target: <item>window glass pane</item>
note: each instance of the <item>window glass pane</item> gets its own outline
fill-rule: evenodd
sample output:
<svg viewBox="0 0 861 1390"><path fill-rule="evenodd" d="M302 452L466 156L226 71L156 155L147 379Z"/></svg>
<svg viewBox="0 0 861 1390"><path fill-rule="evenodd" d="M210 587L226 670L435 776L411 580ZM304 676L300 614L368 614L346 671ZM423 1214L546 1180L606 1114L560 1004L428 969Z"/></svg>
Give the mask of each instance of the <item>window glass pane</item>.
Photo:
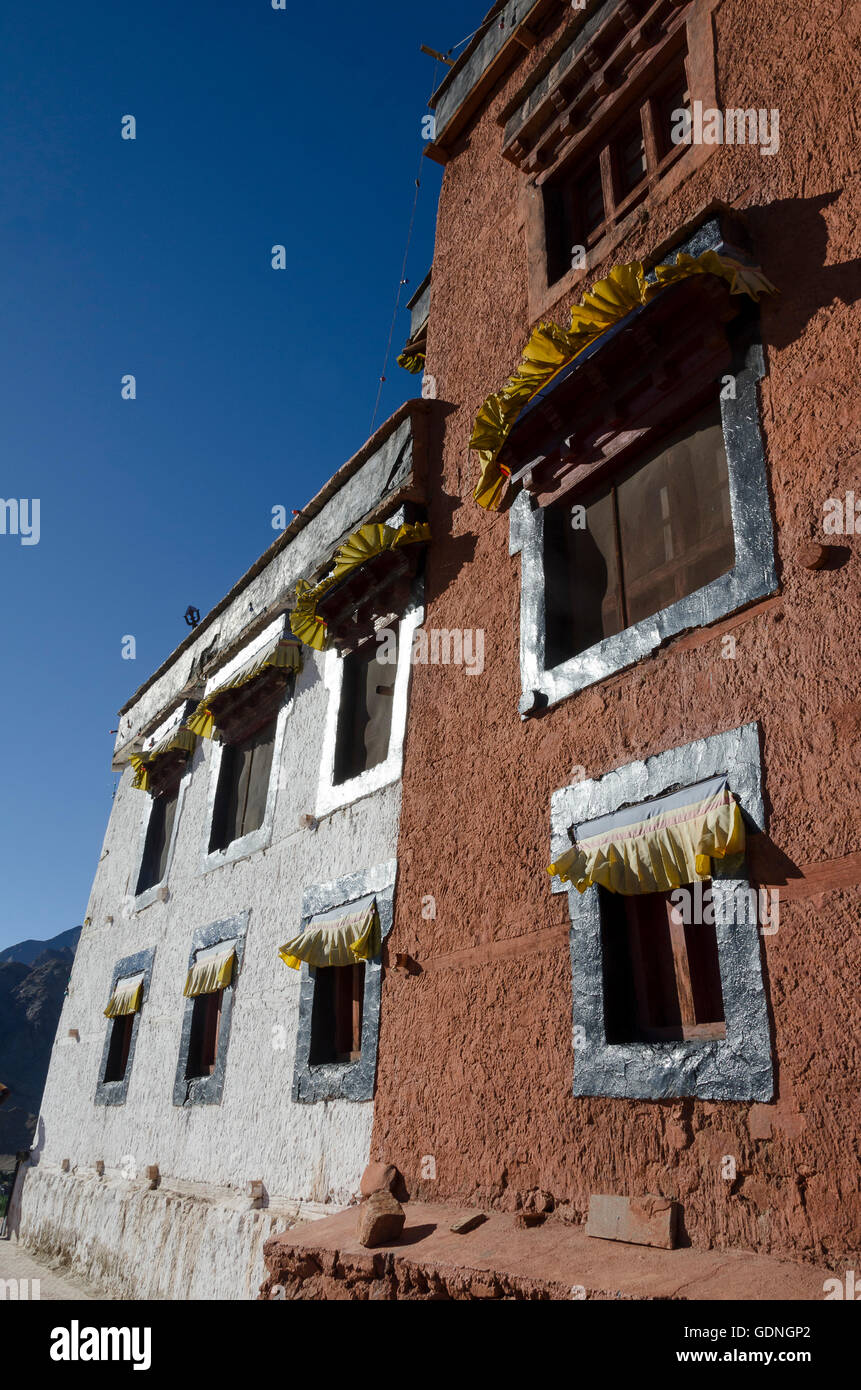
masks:
<svg viewBox="0 0 861 1390"><path fill-rule="evenodd" d="M584 239L605 220L602 178L600 167L597 163L585 176L578 181L575 195L580 232Z"/></svg>
<svg viewBox="0 0 861 1390"><path fill-rule="evenodd" d="M686 73L683 67L657 100L658 120L658 128L657 137L662 157L678 147L672 140L672 132L678 123L673 113L682 110L690 111L690 98Z"/></svg>
<svg viewBox="0 0 861 1390"><path fill-rule="evenodd" d="M254 739L247 739L230 747L228 761L228 779L229 793L227 814L228 836L227 844L241 835L245 811L254 745Z"/></svg>
<svg viewBox="0 0 861 1390"><path fill-rule="evenodd" d="M158 859L156 869L156 882L161 882L166 874L168 853L174 824L178 798L178 791L172 794L158 798L163 808Z"/></svg>
<svg viewBox="0 0 861 1390"><path fill-rule="evenodd" d="M337 735L334 783L340 784L385 761L389 747L394 689L397 670L396 661L380 662L377 658L378 647L375 641L371 641L343 658L344 666Z"/></svg>
<svg viewBox="0 0 861 1390"><path fill-rule="evenodd" d="M584 498L585 527L574 529L571 505L563 505L547 508L544 515L545 537L544 557L546 618L545 666L552 667L624 628L616 547L613 497L607 488L601 495Z"/></svg>
<svg viewBox="0 0 861 1390"><path fill-rule="evenodd" d="M171 793L152 798L142 863L136 890L139 894L161 882L166 872L168 854L178 798L178 788Z"/></svg>
<svg viewBox="0 0 861 1390"><path fill-rule="evenodd" d="M618 479L617 493L626 613L628 625L655 614L733 568L735 557L726 456L718 406L713 406L660 444L650 455L628 468Z"/></svg>
<svg viewBox="0 0 861 1390"><path fill-rule="evenodd" d="M277 718L239 742L224 745L223 749L210 842L210 850L223 849L240 837L261 827L264 819L273 754Z"/></svg>
<svg viewBox="0 0 861 1390"><path fill-rule="evenodd" d="M633 191L647 175L645 148L642 127L639 121L622 135L617 143L616 148L620 198Z"/></svg>

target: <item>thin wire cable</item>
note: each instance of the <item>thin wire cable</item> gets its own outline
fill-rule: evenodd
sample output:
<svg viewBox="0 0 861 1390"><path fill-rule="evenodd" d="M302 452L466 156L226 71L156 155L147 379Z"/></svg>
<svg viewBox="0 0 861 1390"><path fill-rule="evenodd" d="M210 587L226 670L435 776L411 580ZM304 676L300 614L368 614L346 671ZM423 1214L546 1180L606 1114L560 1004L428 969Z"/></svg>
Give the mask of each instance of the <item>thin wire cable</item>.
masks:
<svg viewBox="0 0 861 1390"><path fill-rule="evenodd" d="M406 281L406 270L414 229L418 200L421 188L421 181L420 177L423 166L424 151L421 153L415 185L415 192L406 245L384 360L382 372L379 379L377 394L369 434L373 435L379 410L383 387L386 380L393 338L400 306L402 291ZM498 12L488 19L471 34L448 50L451 53L466 44L493 24L499 16ZM440 60L435 60L431 90L428 100L428 105L436 87L436 78Z"/></svg>
<svg viewBox="0 0 861 1390"><path fill-rule="evenodd" d="M494 14L480 26L463 40L453 46L447 51L450 55L457 49L468 43L479 34L488 28L499 18L499 14Z"/></svg>
<svg viewBox="0 0 861 1390"><path fill-rule="evenodd" d="M400 307L403 288L406 283L406 270L415 224L418 200L421 188L421 173L423 166L424 150L421 152L415 182L415 191L406 244L389 333L382 371L379 382L369 435L373 435L379 410L382 393L386 379L394 334ZM436 88L436 75L439 64L435 59L431 90L428 101Z"/></svg>
<svg viewBox="0 0 861 1390"><path fill-rule="evenodd" d="M421 187L420 177L415 178L415 192L405 250L388 338L382 372L380 376L375 404L369 435L373 435L380 404L383 389L386 379L394 334L401 303L401 298L405 280L408 258L414 230L418 200ZM422 167L420 163L419 173Z"/></svg>

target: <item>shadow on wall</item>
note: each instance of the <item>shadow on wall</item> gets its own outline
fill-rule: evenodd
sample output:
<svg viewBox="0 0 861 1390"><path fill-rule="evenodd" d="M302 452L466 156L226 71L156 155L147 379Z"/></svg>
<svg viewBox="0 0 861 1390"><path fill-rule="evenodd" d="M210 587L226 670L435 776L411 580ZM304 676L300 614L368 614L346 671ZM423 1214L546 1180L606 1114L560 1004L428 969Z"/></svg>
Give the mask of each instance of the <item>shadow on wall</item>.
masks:
<svg viewBox="0 0 861 1390"><path fill-rule="evenodd" d="M783 293L768 313L768 345L783 349L798 340L807 325L817 312L837 299L848 305L861 299L861 258L831 266L827 264L829 231L824 212L846 196L845 190L839 189L810 199L791 198L745 209L755 246L767 248L767 272ZM846 206L843 218L852 220L853 210Z"/></svg>
<svg viewBox="0 0 861 1390"><path fill-rule="evenodd" d="M39 1159L45 1147L46 1132L44 1122L40 1115L33 1146L30 1151L20 1151L17 1158L6 1214L4 1234L8 1240L13 1234L17 1239L19 1233L23 1188L27 1171L32 1167L38 1166Z"/></svg>

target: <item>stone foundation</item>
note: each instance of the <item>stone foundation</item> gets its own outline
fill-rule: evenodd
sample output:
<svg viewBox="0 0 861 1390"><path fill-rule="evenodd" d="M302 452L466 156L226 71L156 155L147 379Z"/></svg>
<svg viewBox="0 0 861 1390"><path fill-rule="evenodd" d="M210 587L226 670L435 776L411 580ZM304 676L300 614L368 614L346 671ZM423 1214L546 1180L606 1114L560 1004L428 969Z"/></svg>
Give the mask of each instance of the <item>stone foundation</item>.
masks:
<svg viewBox="0 0 861 1390"><path fill-rule="evenodd" d="M819 1301L829 1272L750 1253L655 1249L591 1238L556 1213L530 1229L519 1228L513 1214L491 1213L486 1221L464 1236L451 1231L452 1224L469 1214L461 1207L410 1202L406 1207L407 1224L398 1243L375 1250L364 1250L356 1239L357 1207L352 1207L299 1230L279 1234L266 1241L264 1252L266 1271L259 1298L270 1301L355 1300L359 1301L536 1300L648 1300L655 1299Z"/></svg>
<svg viewBox="0 0 861 1390"><path fill-rule="evenodd" d="M233 1300L253 1298L264 1274L263 1245L269 1237L308 1220L323 1210L293 1203L252 1210L247 1199L227 1190L187 1184L150 1190L146 1185L88 1173L66 1174L40 1166L21 1170L10 1215L10 1236L41 1259L58 1262L74 1277L81 1278L119 1299L194 1300Z"/></svg>

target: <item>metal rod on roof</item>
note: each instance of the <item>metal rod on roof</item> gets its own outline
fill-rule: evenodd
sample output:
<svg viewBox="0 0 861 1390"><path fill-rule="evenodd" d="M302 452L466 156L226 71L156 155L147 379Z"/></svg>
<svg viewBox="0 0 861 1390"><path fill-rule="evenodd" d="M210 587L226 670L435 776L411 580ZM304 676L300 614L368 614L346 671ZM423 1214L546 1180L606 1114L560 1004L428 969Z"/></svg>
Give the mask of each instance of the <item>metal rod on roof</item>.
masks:
<svg viewBox="0 0 861 1390"><path fill-rule="evenodd" d="M422 52L438 61L442 62L451 67L455 65L455 61L434 49L433 49L422 43L420 46Z"/></svg>

